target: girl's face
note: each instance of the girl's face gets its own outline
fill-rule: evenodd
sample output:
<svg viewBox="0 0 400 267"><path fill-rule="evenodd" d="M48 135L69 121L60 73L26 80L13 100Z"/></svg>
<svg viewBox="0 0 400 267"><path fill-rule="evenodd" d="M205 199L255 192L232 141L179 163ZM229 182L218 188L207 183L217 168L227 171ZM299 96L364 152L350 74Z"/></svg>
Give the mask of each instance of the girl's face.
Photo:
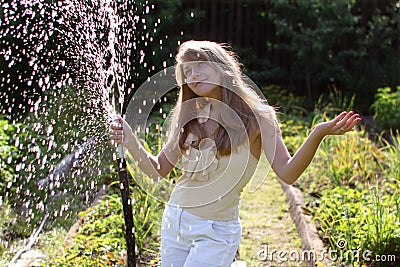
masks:
<svg viewBox="0 0 400 267"><path fill-rule="evenodd" d="M188 62L182 63L182 67L184 75L186 78L186 82L189 88L196 94L203 97L207 97L219 99L221 98L221 80L220 76L211 62L199 61L194 61L192 62Z"/></svg>

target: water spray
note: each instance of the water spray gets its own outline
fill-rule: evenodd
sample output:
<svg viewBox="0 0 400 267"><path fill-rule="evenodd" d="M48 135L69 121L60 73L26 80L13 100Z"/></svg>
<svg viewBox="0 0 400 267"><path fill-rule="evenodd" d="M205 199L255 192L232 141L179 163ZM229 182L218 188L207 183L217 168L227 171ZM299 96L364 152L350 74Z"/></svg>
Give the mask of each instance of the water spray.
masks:
<svg viewBox="0 0 400 267"><path fill-rule="evenodd" d="M73 167L78 163L92 150L96 147L98 141L95 137L91 137L85 142L65 157L55 166L55 170L45 178L40 180L36 183L39 189L44 190L49 190L49 188L54 188L55 186L54 182L57 181L64 182L70 174ZM52 209L51 205L54 201L60 195L51 196L45 206L45 214L37 230L34 230L29 238L29 243L23 248L17 251L17 252L7 266L12 267L20 258L22 254L31 250L33 246L39 238L39 236L45 225Z"/></svg>
<svg viewBox="0 0 400 267"><path fill-rule="evenodd" d="M38 239L39 235L43 228L49 216L49 212L48 214L47 211L38 229L32 233L29 239L30 240L26 247L25 247L21 249L15 254L13 258L8 265L8 267L14 266L14 263L20 258L22 254L30 250L35 243Z"/></svg>
<svg viewBox="0 0 400 267"><path fill-rule="evenodd" d="M129 186L129 181L128 177L126 160L124 156L124 149L122 144L117 145L117 162L118 168L117 168L119 177L121 198L122 202L125 226L125 236L127 247L127 267L136 267L135 243L134 224L132 206L131 194ZM115 9L110 6L107 9L109 13L110 26L110 32L108 38L111 55L111 63L112 61L111 69L112 75L117 86L118 95L114 99L115 102L114 107L117 111L118 104L120 104L120 114L123 115L124 92L123 88L126 86L125 79L118 74L120 73L124 73L124 68L120 64L116 49L117 33L122 22ZM128 67L125 71L129 70Z"/></svg>

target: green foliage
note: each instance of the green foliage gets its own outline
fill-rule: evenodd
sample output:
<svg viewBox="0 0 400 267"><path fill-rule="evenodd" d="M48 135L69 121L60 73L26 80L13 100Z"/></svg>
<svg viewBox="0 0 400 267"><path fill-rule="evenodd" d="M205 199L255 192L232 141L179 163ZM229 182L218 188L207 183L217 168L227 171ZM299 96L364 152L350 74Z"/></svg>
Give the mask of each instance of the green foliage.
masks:
<svg viewBox="0 0 400 267"><path fill-rule="evenodd" d="M85 211L80 214L84 223L74 235L71 242L57 258L52 260L58 266L121 266L126 265L126 256L125 227L120 196L116 192L108 196L98 205ZM135 234L138 262L144 263L148 266L156 262L155 250L158 246L158 224L155 222L159 221L161 213L157 202L148 195L136 187L131 187L133 203Z"/></svg>
<svg viewBox="0 0 400 267"><path fill-rule="evenodd" d="M355 95L353 95L350 97L335 87L329 91L326 95L324 94L320 95L320 96L314 105L313 116L314 116L313 120L332 118L339 114L343 111L350 111L354 109Z"/></svg>
<svg viewBox="0 0 400 267"><path fill-rule="evenodd" d="M381 195L378 185L370 189L370 195L372 198L372 208L368 214L368 232L367 241L368 243L367 248L373 251L377 255L386 255L395 254L400 257L400 197L399 190L397 190L392 194Z"/></svg>
<svg viewBox="0 0 400 267"><path fill-rule="evenodd" d="M374 113L374 118L376 121L378 127L385 129L400 129L400 86L397 86L397 91L392 92L391 88L387 87L378 89L375 95L375 100L372 106Z"/></svg>
<svg viewBox="0 0 400 267"><path fill-rule="evenodd" d="M365 128L361 127L342 136L336 136L326 137L320 146L312 163L302 176L298 184L305 192L309 193L307 207L311 209L320 230L321 235L331 250L336 250L344 256L338 260L337 264L364 264L362 257L355 257L353 253L356 249L360 251L370 250L372 259L375 255L394 255L400 257L398 253L400 246L400 215L399 211L400 191L400 137L397 132L392 134L388 141L380 136L375 142L369 138ZM281 124L285 143L293 154L304 141L310 131L317 123L329 120L344 110L352 110L355 102L355 96L350 97L335 88L326 95L321 96L311 112L301 108L305 106L305 102L278 87L262 88L270 103L280 106L287 114L281 114Z"/></svg>
<svg viewBox="0 0 400 267"><path fill-rule="evenodd" d="M267 25L273 29L261 54L255 54L250 47L241 47L230 40L216 40L231 43L242 59L246 72L253 79L263 85L272 83L278 84L315 98L330 85L334 84L343 90L358 94L358 104L367 110L372 102L372 93L377 87L399 85L400 70L399 66L400 58L398 38L400 12L397 1L379 1L377 7L367 8L360 4L363 1L345 0L330 1L322 0L271 0L269 1L243 1L243 7L256 3L260 8L259 12L253 15L255 19L265 21L262 26ZM204 31L195 37L197 26L202 24L208 30L210 8L198 9L191 1L179 0L139 0L126 4L141 18L128 21L125 27L135 27L134 35L131 39L134 46L128 59L133 59L134 63L126 81L125 95L132 95L141 83L149 76L174 63L174 56L178 46L182 41L192 39L210 39L210 34ZM55 17L51 16L57 1L49 1L44 5L32 4L32 12L27 12L25 5L18 5L15 10L19 17L5 25L6 29L28 20L31 31L49 32L49 28L56 27L62 29L42 40L30 40L44 45L41 51L32 51L32 42L24 42L10 32L5 34L5 45L10 44L11 50L31 51L32 55L20 54L0 63L10 81L5 84L3 95L11 101L4 101L5 108L3 112L10 110L21 113L24 117L34 102L45 94L38 86L39 78L50 76L52 82L63 78L65 73L77 67L65 51L71 51L70 42L65 42L64 29L59 19L62 14L54 13ZM99 23L95 32L104 34L103 39L107 40L109 28L106 23ZM38 61L36 65L29 64L33 55ZM221 12L229 10L220 2ZM79 39L81 32L75 32L74 38ZM104 59L105 64L109 64L109 59L106 55ZM125 97L126 107L131 97ZM41 68L37 71L33 71L35 66ZM27 86L27 81L31 81L32 85ZM103 41L98 38L100 47ZM17 104L22 102L22 108Z"/></svg>
<svg viewBox="0 0 400 267"><path fill-rule="evenodd" d="M122 211L122 204L117 198L109 197L100 204L81 213L84 223L75 234L73 238L73 246L64 248L64 255L56 260L58 266L109 266L118 263L123 264L123 259L119 252L126 249L124 239L124 225Z"/></svg>
<svg viewBox="0 0 400 267"><path fill-rule="evenodd" d="M335 83L347 80L349 75L345 68L338 67L344 65L345 61L355 59L365 53L362 49L357 49L356 43L353 47L345 46L344 42L339 43L335 40L349 40L360 34L360 29L357 28L358 18L352 14L352 9L354 4L347 0L342 0L338 1L271 1L271 7L270 18L276 28L277 35L284 38L284 42L276 44L276 49L283 49L292 53L295 59L288 74L296 81L300 81L307 90L308 98L313 98L312 91L321 83L326 86L331 80Z"/></svg>
<svg viewBox="0 0 400 267"><path fill-rule="evenodd" d="M243 65L243 71L255 84L264 86L271 84L271 81L281 81L286 79L288 75L287 71L286 71L278 65L274 63L266 56L261 57L250 47L244 47L242 48L237 48L235 52L240 56L241 62ZM272 51L268 51L272 54Z"/></svg>
<svg viewBox="0 0 400 267"><path fill-rule="evenodd" d="M378 255L395 255L400 256L398 253L400 248L400 213L399 204L400 196L398 191L391 195L386 195L379 191L378 186L362 190L357 190L342 186L326 191L320 200L319 206L316 212L316 218L320 228L324 237L330 244L332 249L342 251L344 255L349 255L348 251L365 251L370 250L373 256ZM349 263L364 261L362 257L357 258L347 257L339 260Z"/></svg>
<svg viewBox="0 0 400 267"><path fill-rule="evenodd" d="M6 191L14 180L14 171L13 167L10 163L15 160L17 149L12 142L12 136L15 132L15 127L6 120L4 120L0 115L0 206L2 201L2 197L4 197Z"/></svg>
<svg viewBox="0 0 400 267"><path fill-rule="evenodd" d="M329 136L324 139L319 148L312 163L302 176L298 184L307 194L307 208L311 210L320 230L320 234L328 244L330 250L336 250L344 256L338 260L337 264L346 266L350 264L370 264L359 257L354 257L353 251L370 250L372 259L375 255L396 255L399 259L400 237L400 219L399 214L400 190L400 135L395 131L388 140L380 136L372 142L364 127L358 127L355 131L346 134L342 136ZM343 110L352 110L355 100L355 96L350 97L335 89L325 96L321 96L313 111L301 113L297 107L301 101L282 90L282 97L278 92L274 98L274 90L263 89L272 103L278 103L283 108L287 107L289 114L281 116L281 124L284 135L284 140L290 151L294 153L304 141L310 131L317 123L329 120ZM293 113L293 107L298 111ZM295 116L296 113L304 116Z"/></svg>
<svg viewBox="0 0 400 267"><path fill-rule="evenodd" d="M296 96L291 92L279 86L275 85L271 85L261 88L262 92L266 98L269 105L273 106L276 110L282 124L282 131L284 131L284 136L290 136L297 135L300 130L305 127L308 123L306 119L308 113L307 106L307 102L305 98L301 96Z"/></svg>
<svg viewBox="0 0 400 267"><path fill-rule="evenodd" d="M386 139L381 138L381 143L385 144L380 150L380 156L377 161L381 175L389 183L387 183L392 189L394 191L400 188L400 132L398 131L392 134L391 141L387 141Z"/></svg>
<svg viewBox="0 0 400 267"><path fill-rule="evenodd" d="M361 247L362 238L361 238L367 228L359 227L363 225L367 225L366 213L364 207L365 202L367 202L367 192L364 190L361 191L343 186L334 188L331 190L327 190L320 200L318 209L315 214L324 238L328 240L332 249L343 249L344 247L338 243L339 241L344 240L346 241L346 248L352 249Z"/></svg>
<svg viewBox="0 0 400 267"><path fill-rule="evenodd" d="M271 106L275 107L279 118L282 134L286 145L291 154L295 153L295 152L304 140L303 141L304 135L308 133L309 123L307 116L308 112L306 108L306 100L304 97L296 96L291 92L276 85L266 87L262 87L262 91Z"/></svg>
<svg viewBox="0 0 400 267"><path fill-rule="evenodd" d="M269 18L276 29L277 41L272 40L265 48L276 52L285 51L293 58L290 65L285 67L281 62L277 62L286 73L285 78L278 83L287 87L304 89L310 99L314 99L330 85L336 85L341 89L358 95L358 106L366 110L372 101L372 93L377 87L385 85L394 85L399 83L400 71L399 65L400 59L400 54L398 50L398 35L399 7L396 1L386 1L377 7L369 10L368 16L360 12L360 1L345 0L333 1L315 0L311 1L305 0L294 1L284 0L270 0Z"/></svg>
<svg viewBox="0 0 400 267"><path fill-rule="evenodd" d="M306 110L307 102L304 97L295 95L290 91L277 85L269 85L261 88L261 90L270 105L278 108L278 112L282 113L282 115L290 115L303 116L307 115L307 108Z"/></svg>
<svg viewBox="0 0 400 267"><path fill-rule="evenodd" d="M381 156L379 149L367 138L365 130L360 130L341 136L328 137L324 140L319 149L313 162L314 169L312 175L305 180L320 177L320 179L316 180L317 188L327 186L331 187L340 186L360 186L366 182L375 178L375 174L378 168L377 158Z"/></svg>
<svg viewBox="0 0 400 267"><path fill-rule="evenodd" d="M133 207L134 211L134 220L135 230L136 246L138 250L138 254L141 255L146 252L154 254L158 253L159 243L160 239L158 235L157 237L160 224L163 205L155 200L151 194L140 189L136 188L134 191L134 197L133 195L134 203Z"/></svg>
<svg viewBox="0 0 400 267"><path fill-rule="evenodd" d="M10 241L14 238L13 233L14 233L14 229L12 229L12 225L16 225L11 223L14 222L12 221L17 220L17 217L13 212L11 208L8 203L2 203L0 209L0 254L6 256L2 253L5 253L6 249L6 248L10 246ZM11 230L10 228L11 225Z"/></svg>
<svg viewBox="0 0 400 267"><path fill-rule="evenodd" d="M394 255L399 259L400 237L400 214L399 206L400 196L399 192L400 184L400 138L397 132L393 133L389 142L380 135L374 143L368 136L364 127L355 131L339 136L326 137L320 146L311 165L302 176L300 186L314 198L309 198L307 206L311 208L320 229L321 236L330 245L330 249L339 251L344 256L338 259L338 264L371 264L363 261L362 257L355 257L353 252L370 250L372 259L375 255ZM308 114L313 116L312 125L330 119L340 111L351 109L355 98L348 98L339 92L334 91L328 95L327 100L321 100L316 104L314 112ZM306 137L306 131L298 136L288 138L295 140L299 146Z"/></svg>
<svg viewBox="0 0 400 267"><path fill-rule="evenodd" d="M321 144L311 165L312 169L307 169L303 177L305 183L310 186L309 191L313 191L318 192L322 188L338 186L358 186L366 181L373 178L378 164L377 159L381 154L378 147L368 138L366 130L362 128L342 136L327 136ZM308 123L306 129L290 139L296 139L297 149L304 141L308 134L307 129L313 129L318 123L327 121L332 119L344 110L352 110L354 104L355 96L349 97L344 94L340 91L333 89L325 97L323 94L315 104L313 111L308 113ZM316 181L315 177L320 177Z"/></svg>

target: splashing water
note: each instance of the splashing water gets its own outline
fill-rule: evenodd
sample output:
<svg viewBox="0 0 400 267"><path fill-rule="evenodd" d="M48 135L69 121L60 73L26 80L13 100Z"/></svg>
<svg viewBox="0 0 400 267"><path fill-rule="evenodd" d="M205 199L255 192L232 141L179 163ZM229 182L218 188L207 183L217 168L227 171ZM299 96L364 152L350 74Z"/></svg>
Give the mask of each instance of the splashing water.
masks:
<svg viewBox="0 0 400 267"><path fill-rule="evenodd" d="M161 76L147 81L136 95L134 84L140 84L139 77L154 71L155 67L150 64L144 48L154 41L145 18L154 7L144 3L107 0L82 1L74 0L55 1L34 0L28 1L11 1L0 6L4 16L0 24L1 62L0 94L4 104L1 112L19 123L14 146L25 152L19 158L9 157L9 162L17 161L17 174L9 185L4 199L18 199L21 205L16 205L26 223L34 225L49 213L52 218L73 219L74 214L71 210L84 208L85 204L89 204L98 188L110 177L113 170L113 154L104 152L115 150L108 143L107 125L115 113L124 113L127 108L128 122L136 121L134 129L144 136L155 126L158 132L163 133L168 127L156 121L149 123L149 116L153 109L166 120L167 116L165 105L160 107L157 103L166 102L166 95L175 85L172 68L162 72ZM166 201L173 185L169 183L155 189L151 181L143 180L141 186L161 200ZM134 97L130 111L127 102L134 93ZM154 20L155 29L160 21ZM160 48L164 43L158 38ZM26 229L26 235L31 233L30 229ZM165 60L162 67L166 68Z"/></svg>
<svg viewBox="0 0 400 267"><path fill-rule="evenodd" d="M115 113L123 113L127 96L133 93L135 80L141 70L153 68L146 61L146 55L140 48L152 42L152 35L147 32L143 16L155 8L145 3L106 0L84 1L38 1L11 1L1 4L1 12L5 15L1 18L0 29L1 48L0 61L0 81L2 104L1 113L18 123L15 138L15 146L25 153L19 153L19 159L10 155L8 162L18 162L15 177L8 185L3 199L18 200L19 204L15 206L27 224L35 225L43 214L49 212L54 218L73 219L72 209L85 207L82 203L89 204L98 188L108 179L113 171L113 155L103 151L114 151L108 142L107 125ZM31 234L27 227L25 235Z"/></svg>

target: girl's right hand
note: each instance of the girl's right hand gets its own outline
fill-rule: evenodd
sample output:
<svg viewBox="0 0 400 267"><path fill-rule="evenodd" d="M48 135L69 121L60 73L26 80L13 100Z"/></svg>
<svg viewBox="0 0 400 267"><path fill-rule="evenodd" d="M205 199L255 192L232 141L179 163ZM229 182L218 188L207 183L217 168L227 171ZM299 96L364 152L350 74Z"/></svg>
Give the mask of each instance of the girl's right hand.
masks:
<svg viewBox="0 0 400 267"><path fill-rule="evenodd" d="M132 135L132 130L128 123L120 116L116 115L112 122L110 123L109 132L110 138L110 142L116 146L120 144L124 144L127 142L127 138L129 138L129 135Z"/></svg>

